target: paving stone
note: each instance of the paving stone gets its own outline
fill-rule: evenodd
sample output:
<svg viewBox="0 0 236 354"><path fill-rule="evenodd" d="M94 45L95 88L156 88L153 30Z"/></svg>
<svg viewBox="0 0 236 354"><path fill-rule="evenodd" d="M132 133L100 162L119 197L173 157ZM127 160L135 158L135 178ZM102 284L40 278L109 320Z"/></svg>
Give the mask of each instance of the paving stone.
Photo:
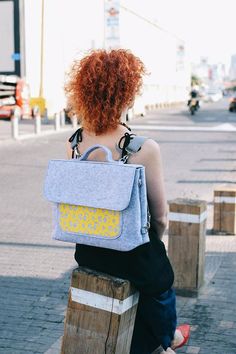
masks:
<svg viewBox="0 0 236 354"><path fill-rule="evenodd" d="M220 327L227 328L233 328L234 326L234 322L226 321L221 321L219 325Z"/></svg>
<svg viewBox="0 0 236 354"><path fill-rule="evenodd" d="M51 208L42 197L42 186L48 159L65 157L65 141L70 132L33 140L23 141L4 146L0 151L1 168L0 173L0 181L1 197L0 210L2 221L0 232L0 243L2 251L0 255L0 330L0 354L6 354L46 354L59 354L65 312L72 269L76 267L74 259L74 245L55 242L51 240ZM207 234L206 239L206 255L205 284L195 297L177 296L178 322L191 324L191 337L188 345L179 349L176 353L209 354L236 354L235 329L236 287L235 269L236 263L236 237ZM199 175L190 169L211 167L219 167L219 162L202 161L202 159L218 158L220 147L227 144L236 151L235 133L199 134L189 132L187 135L158 132L158 140L161 146L165 161L173 161L165 167L168 199L179 197L199 197L211 203L213 184L195 183ZM232 160L222 162L222 168L232 168ZM227 172L226 177L214 176L213 180L231 179L231 175ZM148 131L149 136L157 139L156 133ZM190 183L178 183L184 179L189 179ZM212 205L209 204L210 215L212 219ZM225 153L225 158L230 158L231 153ZM210 179L207 171L203 178ZM163 239L167 246L167 236ZM185 148L191 145L191 149Z"/></svg>
<svg viewBox="0 0 236 354"><path fill-rule="evenodd" d="M191 354L198 354L200 351L200 347L196 347L188 346L187 351L186 349L186 353Z"/></svg>

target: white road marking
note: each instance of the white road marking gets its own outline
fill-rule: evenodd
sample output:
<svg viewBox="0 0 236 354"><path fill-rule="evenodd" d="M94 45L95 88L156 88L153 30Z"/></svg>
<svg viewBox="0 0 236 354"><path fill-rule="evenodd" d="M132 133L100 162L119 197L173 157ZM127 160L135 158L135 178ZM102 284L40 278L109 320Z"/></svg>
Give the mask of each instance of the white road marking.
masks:
<svg viewBox="0 0 236 354"><path fill-rule="evenodd" d="M165 131L197 131L208 132L212 131L216 132L235 132L236 130L236 126L229 124L225 123L227 124L223 124L212 127L196 126L162 126L157 124L155 125L135 125L129 124L130 128L133 130L144 130Z"/></svg>

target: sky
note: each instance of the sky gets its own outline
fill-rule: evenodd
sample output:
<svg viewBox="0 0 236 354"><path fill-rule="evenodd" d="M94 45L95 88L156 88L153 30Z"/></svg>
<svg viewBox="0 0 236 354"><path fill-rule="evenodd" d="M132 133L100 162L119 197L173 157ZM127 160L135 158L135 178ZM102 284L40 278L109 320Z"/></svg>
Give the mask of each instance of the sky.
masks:
<svg viewBox="0 0 236 354"><path fill-rule="evenodd" d="M148 93L152 101L156 95L156 91L163 87L163 92L157 92L160 99L166 95L168 87L173 87L173 93L176 87L184 87L189 80L190 64L188 58L194 63L199 63L200 57L208 57L210 65L222 62L229 65L231 55L236 53L235 26L236 0L136 0L120 0L122 8L120 14L120 33L121 45L131 50L142 59L151 75L147 76L147 84L153 89ZM75 58L80 58L90 48L102 48L105 42L104 21L104 0L45 0L44 33L44 69L45 93L48 105L52 112L56 111L64 99L63 86L66 72ZM32 95L37 96L39 92L41 47L41 0L24 0L25 5L26 61L26 73L30 86ZM174 35L185 41L184 71L177 66L179 42ZM150 21L169 31L170 35L152 25ZM149 21L144 22L143 18ZM126 11L125 7L131 11Z"/></svg>
<svg viewBox="0 0 236 354"><path fill-rule="evenodd" d="M208 57L210 63L222 62L229 65L231 55L236 54L235 25L236 0L158 0L146 0L145 2L141 0L124 0L120 3L157 22L159 25L182 38L185 42L191 61L197 62L202 57Z"/></svg>
<svg viewBox="0 0 236 354"><path fill-rule="evenodd" d="M229 66L231 55L236 54L235 27L236 0L144 0L120 0L121 5L154 22L163 28L176 35L185 41L186 53L192 62L198 63L202 57L207 57L209 62L213 64L221 62ZM95 39L95 45L101 45L102 41L100 37L103 33L101 29L103 25L103 18L104 0L86 0L86 3L81 0L67 0L70 5L65 9L64 0L57 0L59 5L57 10L61 7L62 16L67 16L72 18L76 27L79 20L80 26L83 22L87 36L91 35L91 40ZM127 31L138 31L138 28L130 28L129 20L126 22ZM76 7L81 10L71 14L72 7ZM77 42L77 37L73 39ZM66 40L72 41L72 38ZM82 37L79 41L83 41Z"/></svg>

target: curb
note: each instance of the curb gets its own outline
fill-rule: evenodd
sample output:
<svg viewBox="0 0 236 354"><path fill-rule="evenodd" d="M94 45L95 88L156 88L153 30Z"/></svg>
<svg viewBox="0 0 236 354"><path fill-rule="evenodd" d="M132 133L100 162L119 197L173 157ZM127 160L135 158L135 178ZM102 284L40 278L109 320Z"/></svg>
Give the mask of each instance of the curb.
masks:
<svg viewBox="0 0 236 354"><path fill-rule="evenodd" d="M5 144L7 145L13 143L17 143L17 142L25 140L38 138L50 135L52 135L69 131L73 130L72 126L67 128L65 128L58 130L48 130L41 132L38 134L30 133L32 134L25 134L19 135L16 139L12 138L1 140L0 138L0 145L4 145Z"/></svg>

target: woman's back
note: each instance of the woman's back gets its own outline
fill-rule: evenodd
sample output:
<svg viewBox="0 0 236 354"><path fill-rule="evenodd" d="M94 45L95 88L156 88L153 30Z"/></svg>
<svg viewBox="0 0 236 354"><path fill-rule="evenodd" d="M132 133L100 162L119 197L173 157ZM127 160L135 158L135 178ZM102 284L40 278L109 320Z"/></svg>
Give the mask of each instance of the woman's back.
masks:
<svg viewBox="0 0 236 354"><path fill-rule="evenodd" d="M145 166L146 179L149 210L151 217L152 228L161 239L166 223L166 203L164 189L164 185L162 167L159 145L151 139L147 139L138 152L130 156L127 163L140 164ZM80 156L86 150L93 145L98 144L104 145L110 149L114 160L119 160L122 156L122 149L124 145L125 138L125 134L131 134L127 127L119 124L117 128L104 134L98 135L85 129L81 131L80 141L77 147ZM90 154L89 159L97 161L104 161L104 152L98 149ZM72 152L70 143L68 141L67 152L68 158L71 158Z"/></svg>
<svg viewBox="0 0 236 354"><path fill-rule="evenodd" d="M140 164L145 167L148 203L151 219L149 234L150 241L126 252L105 248L76 244L75 259L79 265L110 274L131 281L140 292L140 297L131 348L131 354L145 354L150 353L160 345L166 348L171 345L176 325L175 296L171 289L174 279L173 271L166 253L164 244L161 240L166 224L166 205L160 149L158 144L153 139L146 139L140 150L128 156L126 163ZM134 136L122 122L122 118L127 110L133 105L135 97L140 91L142 84L142 76L145 72L145 68L141 60L127 50L120 49L108 51L102 50L93 51L80 61L75 61L70 74L70 79L66 87L68 102L74 112L80 119L81 126L79 138L75 143L72 135L73 152L69 142L67 147L68 159L76 154L81 155L90 147L96 144L104 145L110 149L114 160L118 160L126 155L126 148L129 142ZM88 158L92 160L103 161L105 156L102 150L95 150ZM137 220L131 220L134 225Z"/></svg>
<svg viewBox="0 0 236 354"><path fill-rule="evenodd" d="M129 252L123 252L100 248L81 245L76 246L75 258L78 264L105 272L128 279L134 283L140 290L149 293L161 293L170 287L173 281L173 273L167 257L164 246L160 239L162 235L165 225L165 216L166 206L163 189L161 183L163 183L159 146L156 142L151 139L146 139L140 150L129 157L127 163L141 164L145 167L147 186L149 210L151 215L151 227L149 233L152 242L141 246ZM114 160L119 160L122 156L123 147L127 138L132 140L134 136L125 126L119 125L117 128L105 134L97 135L84 129L79 130L80 135L77 147L77 153L82 154L90 147L96 144L104 145L110 149ZM95 150L89 157L91 160L100 161L104 160L104 152L101 150ZM71 158L72 152L70 144L68 142L68 157Z"/></svg>

